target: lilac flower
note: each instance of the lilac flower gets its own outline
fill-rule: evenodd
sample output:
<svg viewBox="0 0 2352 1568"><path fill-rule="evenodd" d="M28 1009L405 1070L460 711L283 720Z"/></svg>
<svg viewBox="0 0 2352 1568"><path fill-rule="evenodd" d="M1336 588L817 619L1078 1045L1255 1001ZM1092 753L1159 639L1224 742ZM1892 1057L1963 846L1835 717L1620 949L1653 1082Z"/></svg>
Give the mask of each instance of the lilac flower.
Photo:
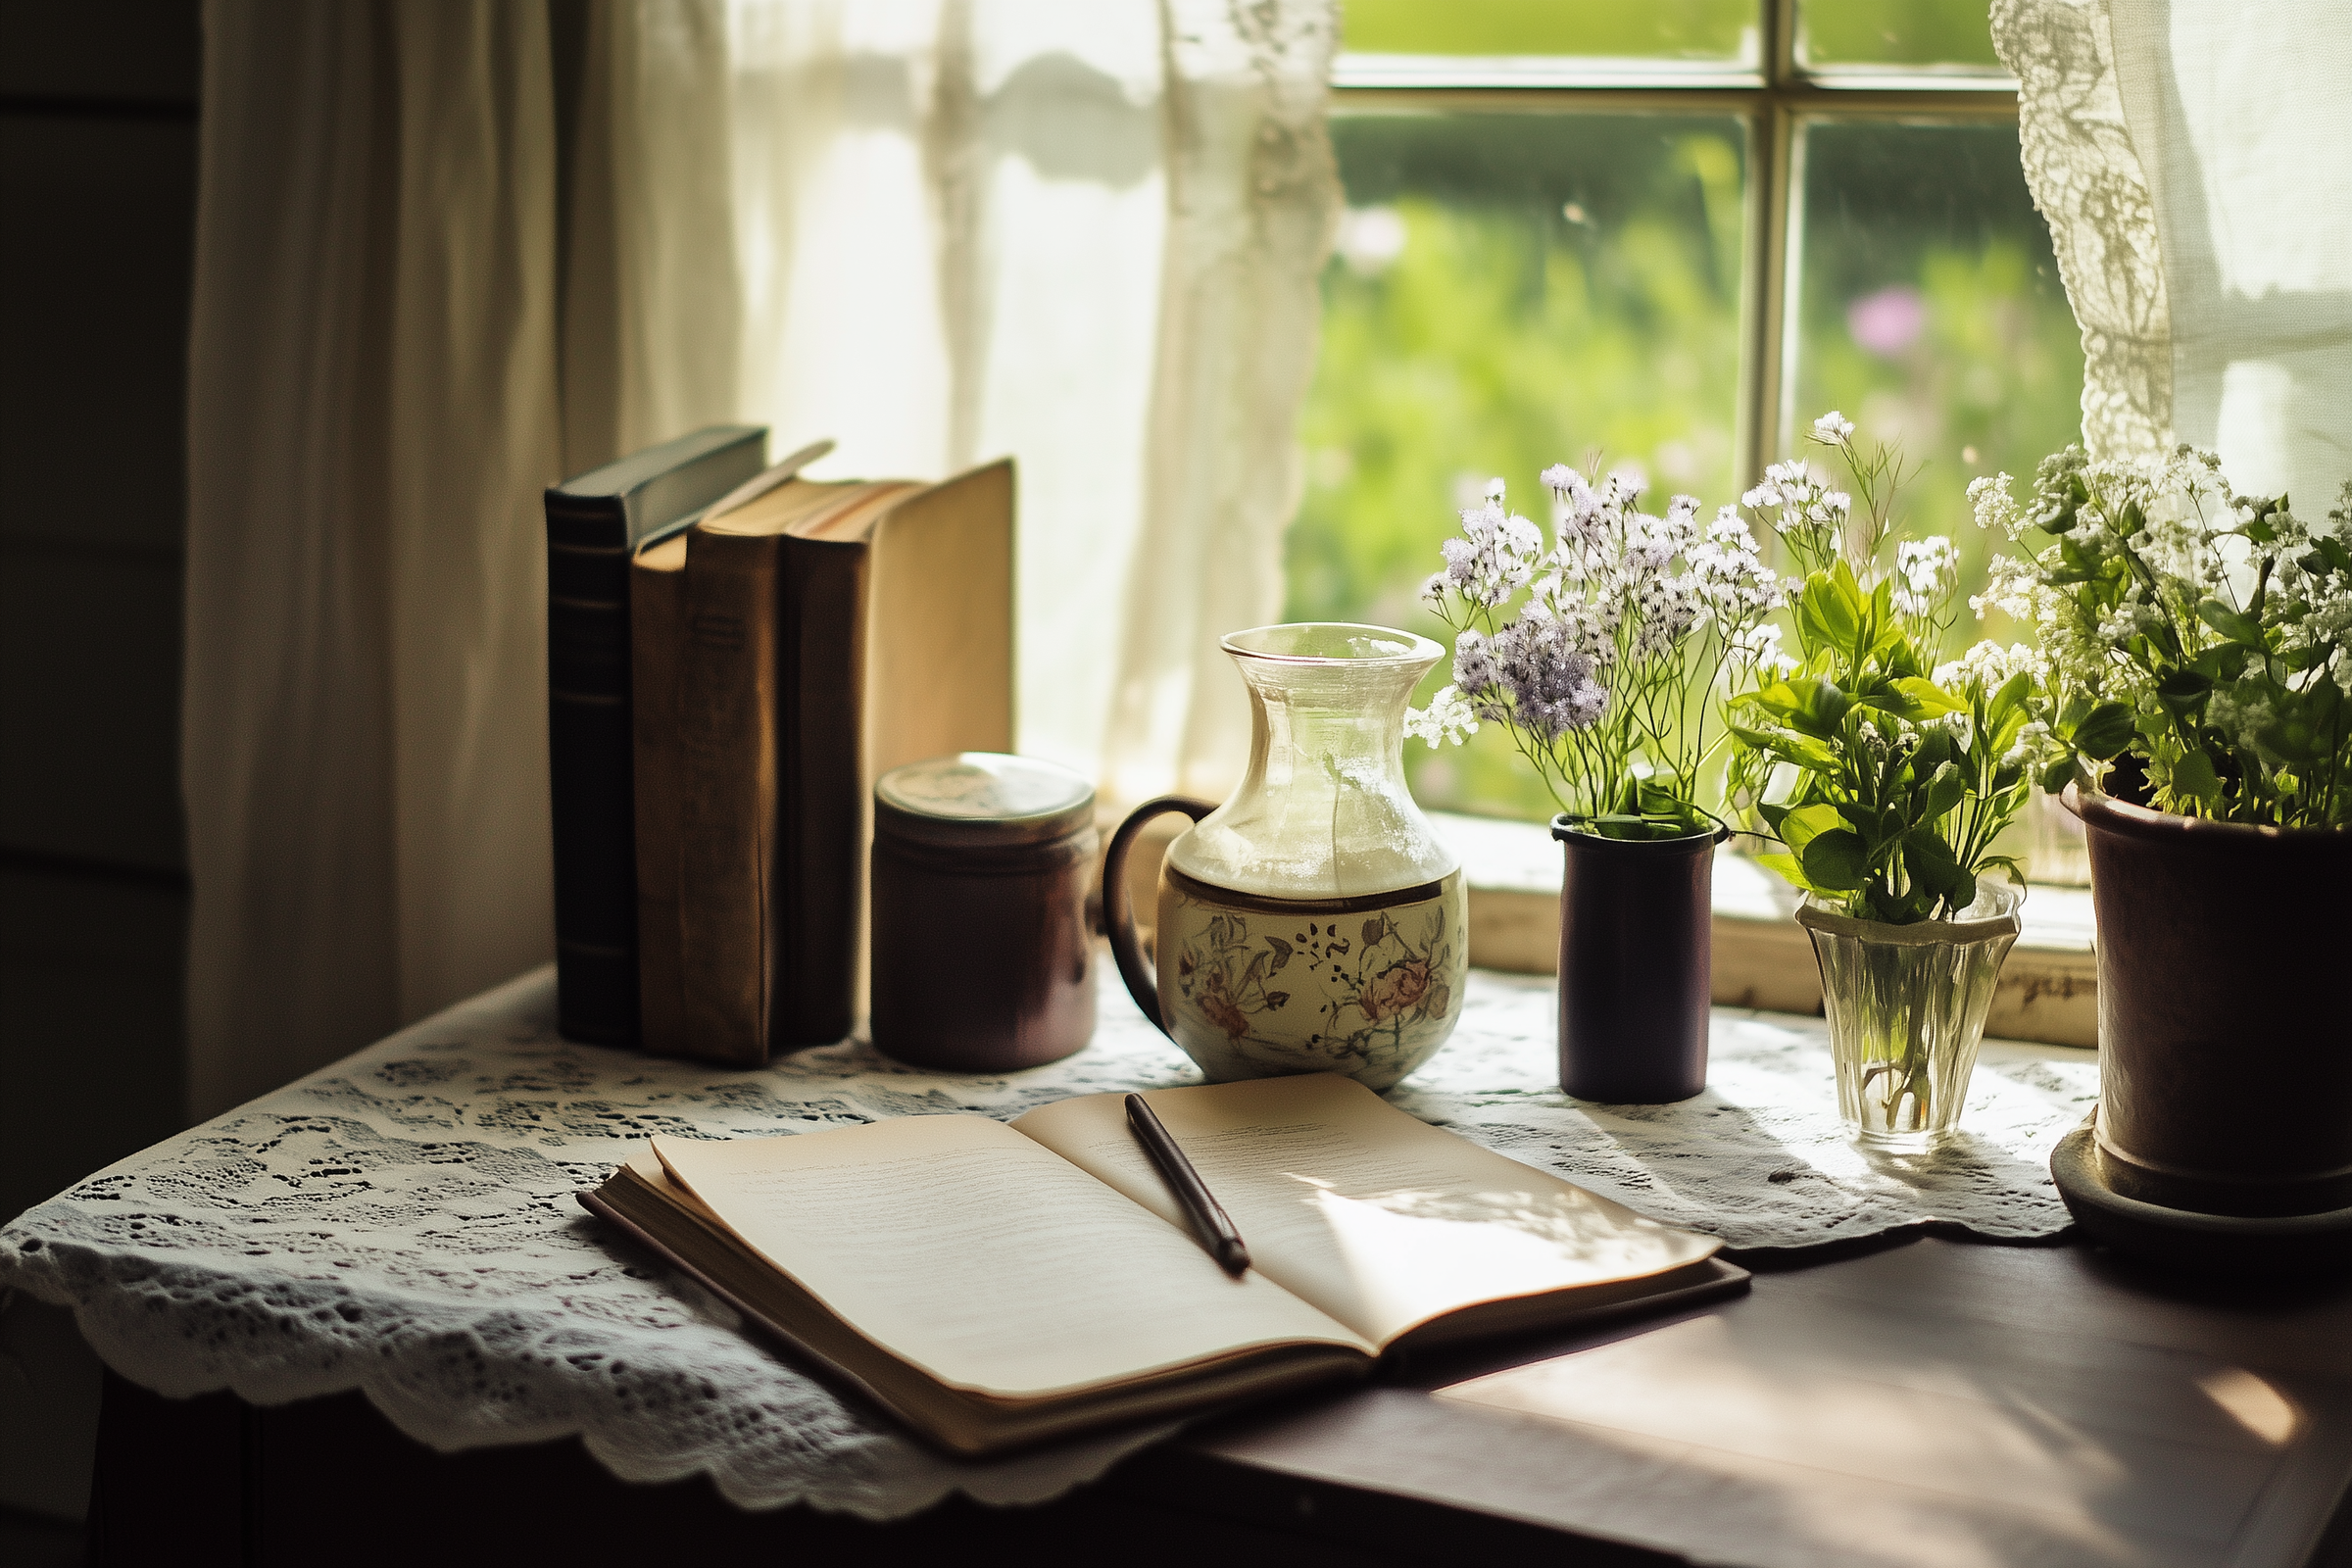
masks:
<svg viewBox="0 0 2352 1568"><path fill-rule="evenodd" d="M1463 630L1456 640L1453 668L1456 687L1466 696L1479 696L1496 685L1499 679L1499 672L1487 639L1474 630Z"/></svg>
<svg viewBox="0 0 2352 1568"><path fill-rule="evenodd" d="M1589 727L1606 708L1606 693L1593 679L1593 662L1574 647L1565 628L1555 620L1536 612L1525 612L1494 638L1491 645L1499 667L1500 683L1509 693L1515 718L1549 743L1570 729Z"/></svg>

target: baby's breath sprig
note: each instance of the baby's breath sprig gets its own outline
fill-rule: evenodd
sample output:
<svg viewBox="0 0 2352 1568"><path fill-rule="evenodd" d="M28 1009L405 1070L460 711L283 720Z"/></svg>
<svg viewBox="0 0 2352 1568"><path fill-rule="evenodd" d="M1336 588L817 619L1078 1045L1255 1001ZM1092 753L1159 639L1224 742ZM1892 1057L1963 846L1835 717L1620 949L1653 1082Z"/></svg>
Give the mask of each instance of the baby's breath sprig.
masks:
<svg viewBox="0 0 2352 1568"><path fill-rule="evenodd" d="M1698 779L1723 737L1713 724L1713 694L1720 683L1743 689L1760 669L1778 670L1777 631L1766 618L1783 603L1780 579L1760 559L1750 530L1729 507L1701 528L1696 499L1676 495L1660 516L1641 511L1641 484L1621 473L1592 476L1557 464L1540 476L1550 497L1555 539L1547 550L1540 527L1505 508L1503 480L1493 481L1482 505L1461 513L1461 532L1441 545L1446 564L1424 586L1424 601L1456 634L1451 683L1408 718L1408 731L1436 746L1493 722L1504 729L1567 814L1608 837L1648 838L1711 831L1716 824L1695 800Z"/></svg>

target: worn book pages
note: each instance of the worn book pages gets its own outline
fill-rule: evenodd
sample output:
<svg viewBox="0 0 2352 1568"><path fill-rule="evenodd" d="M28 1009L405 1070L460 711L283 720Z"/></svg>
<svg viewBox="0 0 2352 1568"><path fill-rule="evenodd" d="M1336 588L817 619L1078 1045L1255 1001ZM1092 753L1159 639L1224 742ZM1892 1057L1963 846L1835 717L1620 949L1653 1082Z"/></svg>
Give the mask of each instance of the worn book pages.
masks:
<svg viewBox="0 0 2352 1568"><path fill-rule="evenodd" d="M1709 1272L1718 1240L1664 1226L1559 1179L1412 1118L1352 1080L1322 1074L1149 1092L1144 1095L1235 1222L1259 1272L1383 1348L1405 1341L1418 1346L1526 1326L1672 1288L1679 1271ZM1181 1230L1187 1221L1128 1129L1121 1094L1073 1098L1026 1113L1012 1126Z"/></svg>
<svg viewBox="0 0 2352 1568"><path fill-rule="evenodd" d="M1180 1230L1169 1228L1063 1159L1001 1123L973 1116L917 1116L791 1137L718 1142L655 1139L663 1169L746 1245L870 1343L952 1388L1005 1401L1051 1397L1274 1352L1318 1349L1317 1364L1368 1362L1374 1350L1363 1339L1258 1274L1230 1279Z"/></svg>

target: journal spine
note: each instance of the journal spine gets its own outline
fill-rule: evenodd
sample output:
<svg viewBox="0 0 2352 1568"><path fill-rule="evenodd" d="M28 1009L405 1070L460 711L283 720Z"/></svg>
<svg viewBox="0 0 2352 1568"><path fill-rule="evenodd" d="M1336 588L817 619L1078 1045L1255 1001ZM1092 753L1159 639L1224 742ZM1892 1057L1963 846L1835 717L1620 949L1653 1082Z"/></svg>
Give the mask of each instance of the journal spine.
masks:
<svg viewBox="0 0 2352 1568"><path fill-rule="evenodd" d="M622 498L577 497L549 492L546 502L548 547L549 727L560 1032L567 1038L601 1045L633 1046L638 1038L638 985L635 920L628 589L630 562L628 519Z"/></svg>

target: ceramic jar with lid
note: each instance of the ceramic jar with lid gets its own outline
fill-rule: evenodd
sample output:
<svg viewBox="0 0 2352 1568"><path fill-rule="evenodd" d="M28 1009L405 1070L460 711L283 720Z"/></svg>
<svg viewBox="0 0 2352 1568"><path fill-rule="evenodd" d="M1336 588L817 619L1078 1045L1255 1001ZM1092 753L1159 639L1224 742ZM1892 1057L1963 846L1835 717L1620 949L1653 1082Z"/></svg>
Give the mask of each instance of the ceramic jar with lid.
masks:
<svg viewBox="0 0 2352 1568"><path fill-rule="evenodd" d="M965 753L899 767L876 783L871 876L871 1038L876 1048L899 1061L934 1068L998 1072L1039 1065L1072 1054L1089 1043L1096 1018L1096 964L1091 889L1099 849L1092 785L1080 775L1048 761L1001 754Z"/></svg>

